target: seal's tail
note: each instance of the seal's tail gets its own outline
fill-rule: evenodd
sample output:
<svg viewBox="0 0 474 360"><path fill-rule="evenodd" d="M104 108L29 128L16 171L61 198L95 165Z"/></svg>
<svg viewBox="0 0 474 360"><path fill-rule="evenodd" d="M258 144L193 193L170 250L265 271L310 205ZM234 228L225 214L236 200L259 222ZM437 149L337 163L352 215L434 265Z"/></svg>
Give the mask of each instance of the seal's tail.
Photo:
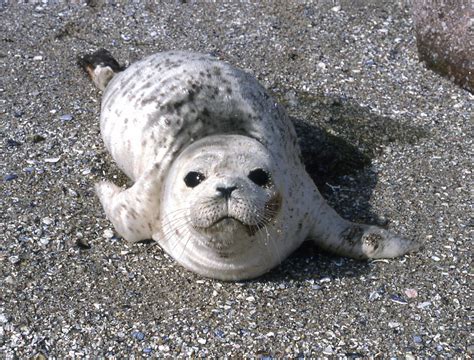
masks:
<svg viewBox="0 0 474 360"><path fill-rule="evenodd" d="M78 65L84 69L89 75L95 84L100 90L104 90L109 82L113 77L117 73L126 69L118 63L106 49L100 49L91 54L83 54L78 57Z"/></svg>

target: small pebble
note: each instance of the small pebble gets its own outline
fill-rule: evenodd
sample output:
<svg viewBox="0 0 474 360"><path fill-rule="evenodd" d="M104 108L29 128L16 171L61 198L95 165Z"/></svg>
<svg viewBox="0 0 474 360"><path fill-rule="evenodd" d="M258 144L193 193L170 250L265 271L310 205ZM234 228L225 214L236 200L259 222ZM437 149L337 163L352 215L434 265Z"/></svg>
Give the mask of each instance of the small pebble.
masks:
<svg viewBox="0 0 474 360"><path fill-rule="evenodd" d="M71 121L73 118L73 116L69 114L64 114L66 115L61 115L60 118L60 120L65 121Z"/></svg>
<svg viewBox="0 0 474 360"><path fill-rule="evenodd" d="M44 162L49 163L57 163L60 159L60 157L56 157L52 158L46 158L45 157Z"/></svg>
<svg viewBox="0 0 474 360"><path fill-rule="evenodd" d="M105 229L103 233L103 237L107 239L111 239L114 235L114 232L110 229Z"/></svg>
<svg viewBox="0 0 474 360"><path fill-rule="evenodd" d="M396 328L400 327L401 324L397 322L389 322L388 324L389 328Z"/></svg>
<svg viewBox="0 0 474 360"><path fill-rule="evenodd" d="M11 264L16 264L20 262L20 257L18 256L11 256L10 255L9 260Z"/></svg>
<svg viewBox="0 0 474 360"><path fill-rule="evenodd" d="M407 301L401 297L397 295L391 295L390 299L391 301L399 304L406 305L407 303Z"/></svg>
<svg viewBox="0 0 474 360"><path fill-rule="evenodd" d="M73 197L77 197L79 196L77 192L71 189L68 189L68 195Z"/></svg>
<svg viewBox="0 0 474 360"><path fill-rule="evenodd" d="M4 176L4 181L10 181L14 180L18 178L18 175L16 174L9 174Z"/></svg>
<svg viewBox="0 0 474 360"><path fill-rule="evenodd" d="M437 255L436 257L435 255L431 257L431 259L437 262L439 262L441 260Z"/></svg>
<svg viewBox="0 0 474 360"><path fill-rule="evenodd" d="M9 321L6 315L4 314L0 314L0 323L3 323L4 324L8 322Z"/></svg>
<svg viewBox="0 0 474 360"><path fill-rule="evenodd" d="M334 351L333 352L333 347L330 345L329 345L323 350L323 354L328 355L332 355Z"/></svg>
<svg viewBox="0 0 474 360"><path fill-rule="evenodd" d="M422 309L429 307L432 303L429 301L425 301L427 302L422 302L417 305L417 308Z"/></svg>
<svg viewBox="0 0 474 360"><path fill-rule="evenodd" d="M41 245L45 246L49 244L50 240L49 238L45 237L46 238L41 238L39 241Z"/></svg>
<svg viewBox="0 0 474 360"><path fill-rule="evenodd" d="M206 339L200 338L198 339L198 343L203 345L206 344L207 340L206 342Z"/></svg>
<svg viewBox="0 0 474 360"><path fill-rule="evenodd" d="M35 61L42 61L43 59L43 57L38 55L39 56L34 56L33 59Z"/></svg>
<svg viewBox="0 0 474 360"><path fill-rule="evenodd" d="M413 341L418 344L422 343L422 339L421 336L416 335L414 336L413 337Z"/></svg>
<svg viewBox="0 0 474 360"><path fill-rule="evenodd" d="M159 351L164 352L168 352L170 348L169 347L168 345L159 345L158 348Z"/></svg>
<svg viewBox="0 0 474 360"><path fill-rule="evenodd" d="M7 139L7 146L10 147L17 147L21 145L21 143L12 139Z"/></svg>
<svg viewBox="0 0 474 360"><path fill-rule="evenodd" d="M88 243L86 239L82 238L78 238L76 241L76 245L81 249L90 249L91 247Z"/></svg>
<svg viewBox="0 0 474 360"><path fill-rule="evenodd" d="M223 338L225 335L224 331L220 330L221 329L216 329L214 332L215 335L220 338Z"/></svg>
<svg viewBox="0 0 474 360"><path fill-rule="evenodd" d="M405 292L405 295L409 298L416 298L418 295L418 293L416 289L405 289L404 294Z"/></svg>
<svg viewBox="0 0 474 360"><path fill-rule="evenodd" d="M45 137L42 136L38 134L34 134L31 138L32 142L36 144L37 143L41 142L45 140Z"/></svg>
<svg viewBox="0 0 474 360"><path fill-rule="evenodd" d="M15 110L14 113L14 117L17 118L21 118L23 116L24 112L20 110Z"/></svg>
<svg viewBox="0 0 474 360"><path fill-rule="evenodd" d="M374 291L369 294L369 300L372 301L379 299L381 296L381 295L378 291Z"/></svg>
<svg viewBox="0 0 474 360"><path fill-rule="evenodd" d="M148 347L144 349L143 352L147 354L149 354L154 350L152 348Z"/></svg>
<svg viewBox="0 0 474 360"><path fill-rule="evenodd" d="M46 225L49 225L53 223L53 219L50 218L50 217L46 217L42 219L42 223Z"/></svg>
<svg viewBox="0 0 474 360"><path fill-rule="evenodd" d="M142 332L138 331L136 331L132 333L132 335L135 339L140 341L144 340L145 336Z"/></svg>

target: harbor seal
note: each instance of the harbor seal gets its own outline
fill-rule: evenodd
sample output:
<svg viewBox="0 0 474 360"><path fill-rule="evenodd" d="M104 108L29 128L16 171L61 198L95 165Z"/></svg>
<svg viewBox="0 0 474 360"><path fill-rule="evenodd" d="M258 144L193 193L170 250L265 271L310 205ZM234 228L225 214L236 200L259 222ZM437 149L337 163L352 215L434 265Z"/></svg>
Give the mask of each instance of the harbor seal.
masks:
<svg viewBox="0 0 474 360"><path fill-rule="evenodd" d="M205 54L176 51L158 53L135 63L123 70L107 51L101 50L93 54L82 57L80 63L87 70L95 84L103 90L100 120L101 134L108 150L120 168L135 184L125 190L109 182L96 184L96 191L107 217L121 236L131 242L152 238L172 257L184 267L203 276L224 280L238 280L255 278L275 267L306 240L313 240L319 247L334 253L359 259L396 257L418 248L418 244L376 226L356 224L341 218L326 202L305 170L293 125L284 110L252 75Z"/></svg>

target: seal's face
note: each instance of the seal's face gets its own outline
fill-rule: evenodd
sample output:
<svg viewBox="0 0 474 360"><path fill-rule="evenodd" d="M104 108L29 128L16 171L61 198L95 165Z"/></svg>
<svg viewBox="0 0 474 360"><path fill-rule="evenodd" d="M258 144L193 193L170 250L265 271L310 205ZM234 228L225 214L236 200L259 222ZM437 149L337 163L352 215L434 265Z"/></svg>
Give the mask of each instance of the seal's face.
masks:
<svg viewBox="0 0 474 360"><path fill-rule="evenodd" d="M253 246L261 246L267 239L272 223L278 215L281 207L280 179L275 177L275 164L265 147L255 140L239 135L223 135L208 137L189 146L175 161L166 182L165 196L162 210L164 235L172 234L172 240L181 242L180 248L199 245L223 258L229 258L237 254L241 254Z"/></svg>

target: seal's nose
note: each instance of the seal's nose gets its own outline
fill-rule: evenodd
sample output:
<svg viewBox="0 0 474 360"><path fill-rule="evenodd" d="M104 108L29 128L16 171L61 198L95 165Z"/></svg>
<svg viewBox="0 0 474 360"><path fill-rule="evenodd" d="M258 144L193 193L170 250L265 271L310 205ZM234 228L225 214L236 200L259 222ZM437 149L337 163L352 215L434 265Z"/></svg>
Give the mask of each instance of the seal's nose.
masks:
<svg viewBox="0 0 474 360"><path fill-rule="evenodd" d="M231 194L237 187L235 186L231 186L229 187L216 187L216 189L220 194L222 196L226 198L226 199L230 198Z"/></svg>

